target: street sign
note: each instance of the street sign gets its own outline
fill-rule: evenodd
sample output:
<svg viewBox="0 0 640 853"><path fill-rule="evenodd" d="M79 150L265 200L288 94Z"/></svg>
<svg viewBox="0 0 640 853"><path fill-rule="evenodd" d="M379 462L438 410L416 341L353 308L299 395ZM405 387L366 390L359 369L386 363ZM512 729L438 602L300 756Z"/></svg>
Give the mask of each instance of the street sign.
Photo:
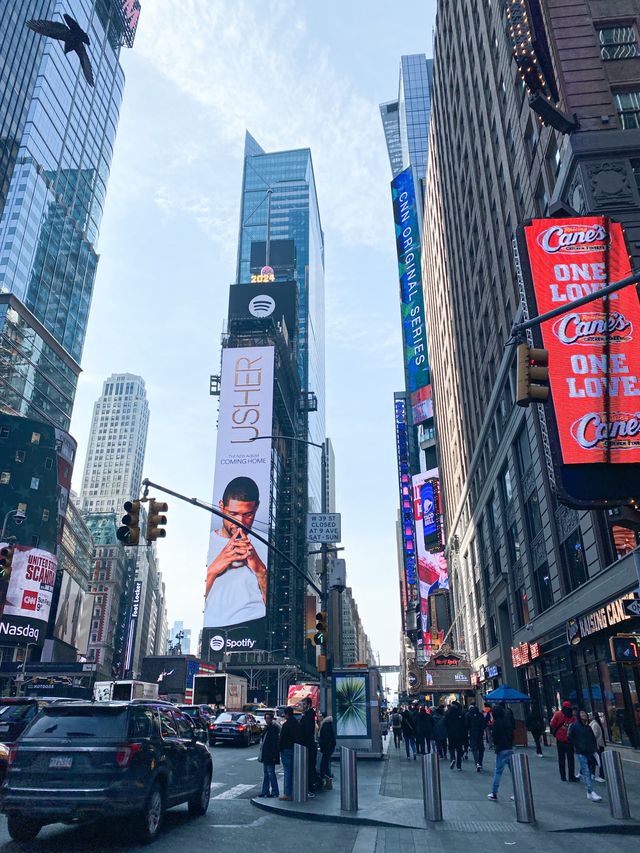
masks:
<svg viewBox="0 0 640 853"><path fill-rule="evenodd" d="M623 601L625 613L630 616L640 616L640 599L631 599Z"/></svg>
<svg viewBox="0 0 640 853"><path fill-rule="evenodd" d="M341 541L341 518L340 513L307 513L307 542L324 543L336 543Z"/></svg>
<svg viewBox="0 0 640 853"><path fill-rule="evenodd" d="M629 635L619 635L610 638L610 648L613 659L620 662L638 663L640 660L640 640L637 636Z"/></svg>

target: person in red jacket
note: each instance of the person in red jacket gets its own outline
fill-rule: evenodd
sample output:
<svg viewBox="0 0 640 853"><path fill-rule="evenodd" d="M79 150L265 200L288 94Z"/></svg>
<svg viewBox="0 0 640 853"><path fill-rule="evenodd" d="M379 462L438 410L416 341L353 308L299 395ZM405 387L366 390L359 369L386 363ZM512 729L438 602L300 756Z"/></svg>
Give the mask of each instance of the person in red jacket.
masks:
<svg viewBox="0 0 640 853"><path fill-rule="evenodd" d="M560 776L563 781L575 782L579 781L575 773L574 749L568 738L569 728L576 720L570 701L563 701L561 709L555 712L550 722L550 729L556 740Z"/></svg>

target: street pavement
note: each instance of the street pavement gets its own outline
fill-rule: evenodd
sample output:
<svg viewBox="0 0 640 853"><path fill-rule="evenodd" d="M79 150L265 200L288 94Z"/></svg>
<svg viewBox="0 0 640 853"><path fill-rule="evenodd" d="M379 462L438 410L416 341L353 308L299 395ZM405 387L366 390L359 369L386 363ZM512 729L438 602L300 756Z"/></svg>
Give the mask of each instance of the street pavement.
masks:
<svg viewBox="0 0 640 853"><path fill-rule="evenodd" d="M191 819L185 805L167 812L161 836L149 848L130 843L126 822L72 827L59 824L44 828L33 843L20 845L9 840L4 817L0 817L0 853L116 853L149 850L159 853L212 849L219 853L236 853L240 850L258 850L262 853L296 853L307 847L318 853L467 853L473 848L488 853L512 847L520 853L563 853L579 847L581 853L611 853L637 846L637 838L603 832L603 828L620 828L620 822L611 821L606 800L599 804L587 803L584 786L560 782L553 748L540 760L528 749L538 821L536 828L516 824L509 773L504 774L498 804L486 800L492 777L493 753L486 754L484 774L477 774L471 762L465 762L463 772L450 771L447 763L441 763L445 821L428 829L422 815L420 763L406 760L403 751L390 750L388 760L358 762L360 809L357 816L340 814L339 767L335 763L336 787L301 806L273 800L255 799L261 788L262 769L255 748L218 747L212 750L214 761L214 784L210 809L205 817ZM635 756L636 763L624 762L632 814L640 818L640 757ZM395 820L396 824L370 825L366 822ZM640 833L640 821L628 825L634 833ZM323 823L308 823L309 818L324 817ZM597 791L605 796L604 785L599 785Z"/></svg>
<svg viewBox="0 0 640 853"><path fill-rule="evenodd" d="M388 760L382 762L358 761L359 810L355 814L340 811L339 767L334 764L335 782L333 791L323 793L304 805L256 799L253 804L264 810L322 822L322 828L340 820L346 826L361 826L354 849L358 853L369 850L373 853L410 853L414 851L468 851L470 845L491 851L514 845L521 851L565 851L578 845L583 853L619 850L624 846L638 844L631 836L640 836L640 756L625 752L624 769L633 821L615 821L610 816L606 785L597 784L594 789L604 798L600 804L587 801L585 785L564 783L559 778L555 747L545 748L544 758L538 758L532 748L528 751L537 822L534 826L516 823L515 805L510 799L513 790L509 772L504 773L497 803L489 801L495 754L488 752L485 757L485 771L477 773L472 761L463 762L463 771L450 770L448 762L441 762L441 782L443 798L443 823L427 824L423 814L420 761L406 760L404 748L397 750L387 744Z"/></svg>

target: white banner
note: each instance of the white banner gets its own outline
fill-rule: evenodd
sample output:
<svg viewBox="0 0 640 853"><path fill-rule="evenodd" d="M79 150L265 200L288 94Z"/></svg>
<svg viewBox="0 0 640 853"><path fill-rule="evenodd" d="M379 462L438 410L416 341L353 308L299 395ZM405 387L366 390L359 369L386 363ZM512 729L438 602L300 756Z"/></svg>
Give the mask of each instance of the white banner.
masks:
<svg viewBox="0 0 640 853"><path fill-rule="evenodd" d="M56 576L57 563L56 556L47 551L36 548L27 549L17 546L13 557L11 572L4 609L4 618L10 616L41 621L46 623L48 619ZM0 543L0 549L6 547L8 543Z"/></svg>
<svg viewBox="0 0 640 853"><path fill-rule="evenodd" d="M271 461L272 441L267 438L257 441L252 439L272 435L274 347L245 347L223 349L213 504L217 508L267 539L271 485ZM268 547L229 521L213 516L210 537L205 596L204 628L223 630L231 626L248 626L243 635L239 627L230 633L235 643L246 641L243 648L264 648L264 629L266 612ZM207 643L210 632L202 639Z"/></svg>

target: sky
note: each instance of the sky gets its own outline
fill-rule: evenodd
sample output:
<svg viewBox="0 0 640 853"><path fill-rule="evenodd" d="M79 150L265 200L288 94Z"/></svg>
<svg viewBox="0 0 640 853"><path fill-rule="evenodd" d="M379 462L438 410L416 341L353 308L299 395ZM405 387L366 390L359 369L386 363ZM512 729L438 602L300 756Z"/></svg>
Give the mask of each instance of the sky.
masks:
<svg viewBox="0 0 640 853"><path fill-rule="evenodd" d="M221 333L235 271L245 129L249 130L266 151L311 147L325 241L326 285L327 432L336 453L336 489L347 573L366 630L382 664L398 663L400 618L395 526L398 503L392 393L403 388L402 352L396 254L389 184L391 176L378 105L397 96L400 55L431 52L436 0L407 0L398 8L380 0L181 0L143 0L135 47L121 52L126 84L98 249L100 258L71 430L79 445L74 475L74 489L80 488L93 407L107 375L120 371L145 378L151 415L143 476L188 496L211 502L216 438L217 398L209 396L209 376L219 372ZM160 566L166 586L169 624L182 619L196 641L201 625L210 514L169 497L167 537L158 544Z"/></svg>

